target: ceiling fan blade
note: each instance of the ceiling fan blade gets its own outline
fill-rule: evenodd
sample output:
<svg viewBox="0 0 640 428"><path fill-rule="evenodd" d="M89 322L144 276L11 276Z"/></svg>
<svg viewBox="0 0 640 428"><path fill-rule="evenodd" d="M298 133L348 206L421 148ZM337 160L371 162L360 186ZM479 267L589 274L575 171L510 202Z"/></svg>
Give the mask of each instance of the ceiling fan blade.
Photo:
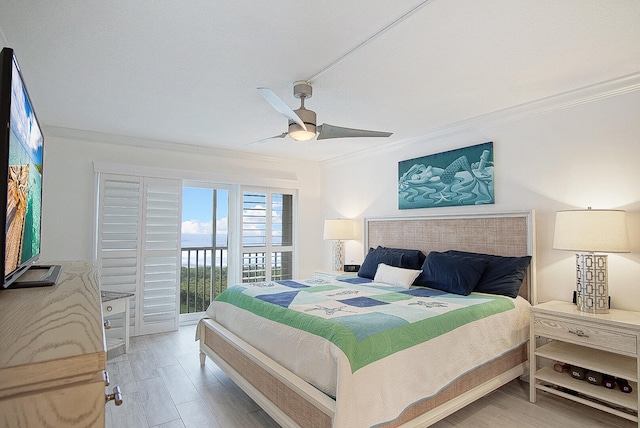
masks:
<svg viewBox="0 0 640 428"><path fill-rule="evenodd" d="M319 133L316 140L335 138L369 137L388 137L393 134L389 132L384 132L341 127L328 124L323 124L318 127Z"/></svg>
<svg viewBox="0 0 640 428"><path fill-rule="evenodd" d="M288 119L293 121L300 125L305 131L307 130L306 126L300 117L280 98L269 88L263 88L261 86L258 90L263 97L270 103L272 107Z"/></svg>
<svg viewBox="0 0 640 428"><path fill-rule="evenodd" d="M289 134L286 132L282 133L282 134L267 138L252 142L245 144L245 146L249 146L258 145L266 142L273 139L279 138L283 138L287 136Z"/></svg>

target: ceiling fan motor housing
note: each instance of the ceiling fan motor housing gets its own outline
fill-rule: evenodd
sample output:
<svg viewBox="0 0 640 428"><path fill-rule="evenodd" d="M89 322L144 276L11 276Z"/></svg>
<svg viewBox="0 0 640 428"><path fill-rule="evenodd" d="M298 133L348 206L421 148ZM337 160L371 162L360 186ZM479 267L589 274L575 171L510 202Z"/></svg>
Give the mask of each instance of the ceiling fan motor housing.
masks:
<svg viewBox="0 0 640 428"><path fill-rule="evenodd" d="M304 97L308 99L312 97L312 85L305 81L295 81L293 88L294 96L299 99Z"/></svg>
<svg viewBox="0 0 640 428"><path fill-rule="evenodd" d="M306 131L297 123L295 121L289 120L289 134L294 140L303 141L315 137L316 129L316 113L311 110L307 110L304 106L304 100L312 97L312 87L307 81L298 81L294 83L294 96L301 100L301 107L293 112L300 118L307 128Z"/></svg>
<svg viewBox="0 0 640 428"><path fill-rule="evenodd" d="M314 111L303 108L298 109L294 111L300 118L306 126L308 132L316 133L316 114ZM299 131L303 131L303 128L297 123L293 121L289 120L289 133Z"/></svg>

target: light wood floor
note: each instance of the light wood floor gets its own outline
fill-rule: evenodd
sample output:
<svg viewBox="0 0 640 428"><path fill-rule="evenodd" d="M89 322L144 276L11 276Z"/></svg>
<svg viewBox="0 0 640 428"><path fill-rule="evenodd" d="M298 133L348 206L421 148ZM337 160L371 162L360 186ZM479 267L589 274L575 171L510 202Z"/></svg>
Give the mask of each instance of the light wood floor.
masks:
<svg viewBox="0 0 640 428"><path fill-rule="evenodd" d="M131 338L129 353L108 359L107 366L112 386L119 385L123 391L124 405L116 407L110 402L106 408L106 428L146 427L181 428L233 428L278 427L276 423L247 396L208 358L204 368L199 365L198 344L195 340L195 326L185 326L177 332L135 337ZM538 394L538 402L534 404L528 402L528 383L515 380L432 426L437 428L464 427L472 428L551 427L571 428L600 427L638 427L635 423L542 392Z"/></svg>

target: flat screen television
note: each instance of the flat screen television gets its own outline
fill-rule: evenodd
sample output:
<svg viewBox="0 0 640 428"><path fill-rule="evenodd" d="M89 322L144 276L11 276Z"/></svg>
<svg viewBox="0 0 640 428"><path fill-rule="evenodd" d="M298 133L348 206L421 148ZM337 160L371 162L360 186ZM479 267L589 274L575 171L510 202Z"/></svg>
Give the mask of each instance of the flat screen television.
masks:
<svg viewBox="0 0 640 428"><path fill-rule="evenodd" d="M40 256L41 246L41 222L44 156L44 139L28 93L13 48L3 48L0 59L0 161L0 201L6 201L6 210L0 210L0 223L5 224L4 233L0 233L0 247L3 253L0 261L4 275L3 288L14 288L52 285L56 283L60 270L59 265L34 265Z"/></svg>

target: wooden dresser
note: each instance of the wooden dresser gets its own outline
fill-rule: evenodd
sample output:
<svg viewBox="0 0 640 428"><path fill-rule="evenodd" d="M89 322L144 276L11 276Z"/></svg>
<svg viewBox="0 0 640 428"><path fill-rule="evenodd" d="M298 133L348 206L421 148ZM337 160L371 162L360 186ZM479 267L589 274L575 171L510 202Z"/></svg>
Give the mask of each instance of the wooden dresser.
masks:
<svg viewBox="0 0 640 428"><path fill-rule="evenodd" d="M106 356L101 309L101 301L97 270L91 262L64 262L58 284L53 287L32 288L0 291L0 427L104 427L105 409L105 372Z"/></svg>

